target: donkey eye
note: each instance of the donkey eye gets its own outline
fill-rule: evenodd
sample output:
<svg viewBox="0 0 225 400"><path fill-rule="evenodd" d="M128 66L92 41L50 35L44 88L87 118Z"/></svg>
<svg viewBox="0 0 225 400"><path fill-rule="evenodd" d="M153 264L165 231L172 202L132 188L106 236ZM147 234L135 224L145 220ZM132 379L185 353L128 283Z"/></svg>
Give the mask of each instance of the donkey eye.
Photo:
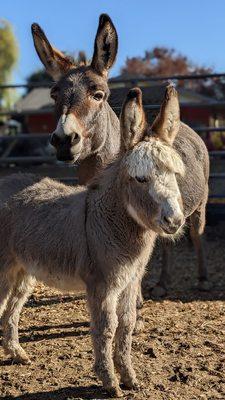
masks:
<svg viewBox="0 0 225 400"><path fill-rule="evenodd" d="M104 96L104 92L100 91L98 91L94 93L93 98L97 101L101 101L102 100Z"/></svg>
<svg viewBox="0 0 225 400"><path fill-rule="evenodd" d="M148 182L148 179L145 177L144 176L140 177L136 176L135 179L140 183L144 183Z"/></svg>

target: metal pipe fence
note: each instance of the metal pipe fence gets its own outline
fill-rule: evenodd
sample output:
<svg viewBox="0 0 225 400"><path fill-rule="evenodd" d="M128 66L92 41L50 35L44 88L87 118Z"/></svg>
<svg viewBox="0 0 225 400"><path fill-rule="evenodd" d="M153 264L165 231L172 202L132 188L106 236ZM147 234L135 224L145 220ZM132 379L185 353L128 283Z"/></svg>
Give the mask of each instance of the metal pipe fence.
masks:
<svg viewBox="0 0 225 400"><path fill-rule="evenodd" d="M185 74L161 76L138 77L129 77L113 78L109 79L109 84L122 83L126 83L149 82L167 81L186 80L218 79L225 78L225 73L209 73L207 74ZM0 89L23 88L48 88L52 86L54 82L51 81L47 82L35 82L31 83L11 84L1 84Z"/></svg>

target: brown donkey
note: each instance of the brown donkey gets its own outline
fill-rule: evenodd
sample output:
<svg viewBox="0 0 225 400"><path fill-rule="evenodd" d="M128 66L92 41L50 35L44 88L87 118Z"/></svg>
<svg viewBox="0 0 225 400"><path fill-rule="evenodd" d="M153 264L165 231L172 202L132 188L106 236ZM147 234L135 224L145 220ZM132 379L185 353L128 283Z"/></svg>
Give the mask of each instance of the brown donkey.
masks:
<svg viewBox="0 0 225 400"><path fill-rule="evenodd" d="M120 148L120 138L119 121L116 115L109 105L107 101L109 94L109 90L107 82L108 78L108 73L114 62L117 54L118 44L118 39L116 30L109 16L103 13L99 20L99 24L95 40L94 51L93 57L90 65L86 65L85 60L79 65L75 65L73 61L51 46L42 29L36 24L32 24L32 31L35 47L38 54L47 71L56 82L51 91L51 96L55 102L55 109L58 122L57 128L52 135L51 142L56 149L58 159L71 162L79 161L78 174L80 184L86 184L95 174L99 167L111 158L114 158Z"/></svg>
<svg viewBox="0 0 225 400"><path fill-rule="evenodd" d="M143 277L145 267L152 252L155 240L158 234L178 231L184 223L183 202L176 178L185 176L184 181L190 180L189 188L196 189L188 168L186 173L182 160L171 144L177 131L169 110L179 107L176 92L169 87L162 108L165 125L156 128L153 135L149 135L146 125L140 89L131 90L124 104L121 119L121 135L124 151L111 165L102 172L88 188L67 186L48 178L37 178L29 174L14 175L0 180L0 228L1 232L0 253L0 314L2 318L4 348L16 361L29 362L29 358L19 344L18 335L18 320L23 305L34 286L36 279L46 284L66 291L86 288L91 318L91 328L95 357L95 369L105 388L113 396L117 397L122 395L114 370L114 364L120 374L121 382L128 388L138 388L130 356L133 331L136 319L136 302L140 279ZM193 212L193 202L184 201L184 210L186 216ZM199 204L202 193L200 186L192 200ZM203 176L205 168L203 160L198 174ZM113 343L115 339L115 350L113 356Z"/></svg>

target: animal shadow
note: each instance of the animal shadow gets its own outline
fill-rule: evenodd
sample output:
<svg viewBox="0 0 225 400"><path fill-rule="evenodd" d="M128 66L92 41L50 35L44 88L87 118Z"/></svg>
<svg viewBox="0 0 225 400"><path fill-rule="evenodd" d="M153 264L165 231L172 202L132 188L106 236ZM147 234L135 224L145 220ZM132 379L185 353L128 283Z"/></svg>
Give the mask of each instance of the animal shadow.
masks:
<svg viewBox="0 0 225 400"><path fill-rule="evenodd" d="M48 340L62 338L73 337L84 336L89 334L89 329L84 329L89 327L89 322L85 321L83 322L75 322L67 324L51 325L35 326L31 326L28 328L20 330L20 342L23 343L32 342L36 342L44 340ZM48 332L55 329L60 330L59 332ZM0 334L2 337L2 333L0 330ZM3 365L0 361L0 365L3 366ZM10 364L4 364L9 365Z"/></svg>
<svg viewBox="0 0 225 400"><path fill-rule="evenodd" d="M55 390L50 392L44 391L42 392L28 393L18 396L20 397L15 397L11 396L1 397L1 400L59 400L86 400L90 399L94 400L109 399L108 395L100 386L94 385L89 385L91 386L69 387L63 388Z"/></svg>

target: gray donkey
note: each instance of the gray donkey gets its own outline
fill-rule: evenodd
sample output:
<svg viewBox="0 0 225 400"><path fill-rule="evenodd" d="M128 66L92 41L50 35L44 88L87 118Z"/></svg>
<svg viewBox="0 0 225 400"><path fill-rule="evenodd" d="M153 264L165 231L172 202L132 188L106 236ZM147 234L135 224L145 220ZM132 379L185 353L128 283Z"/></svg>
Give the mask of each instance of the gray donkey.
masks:
<svg viewBox="0 0 225 400"><path fill-rule="evenodd" d="M178 153L171 145L178 132L177 114L179 107L176 91L172 87L168 87L160 115L150 131L147 129L142 104L142 97L139 89L131 90L124 104L121 119L122 154L96 178L89 187L71 187L47 178L38 178L30 174L12 175L0 180L0 228L1 232L0 253L0 314L2 318L4 349L17 361L25 363L30 361L18 341L18 321L21 310L37 279L45 284L64 290L79 290L85 287L91 318L91 328L95 357L95 370L105 389L113 396L118 397L122 395L114 370L114 364L120 374L122 383L129 388L138 388L137 382L130 358L132 335L136 319L136 302L139 283L154 246L157 235L169 232L174 234L181 229L186 217L192 213L200 204L205 194L207 175L207 156L202 149L192 147L192 157L184 152L181 144L181 155L186 164L186 168ZM198 169L198 186L192 176L194 169ZM191 196L181 195L188 189ZM115 349L113 357L113 343L115 339ZM179 176L181 193L177 182ZM194 165L198 160L198 167Z"/></svg>
<svg viewBox="0 0 225 400"><path fill-rule="evenodd" d="M78 174L80 184L86 184L104 164L115 157L120 148L120 135L118 118L108 104L109 89L107 84L108 72L115 60L118 46L118 39L116 30L109 16L102 14L99 20L99 24L95 41L93 58L90 64L76 65L67 57L52 47L41 28L36 24L31 25L35 47L40 58L46 69L56 82L51 91L51 95L55 101L55 107L58 124L51 141L56 149L58 159L72 162L79 161ZM210 286L207 278L207 271L201 236L204 224L205 202L203 206L199 204L199 209L191 219L190 228L192 240L198 256L199 288L206 289ZM203 152L204 145L196 133L184 124L180 124L179 115L177 115L177 124L180 128L179 135L179 140L174 143L175 148L182 142L183 152L193 155L201 148L200 157ZM165 241L163 247L164 253L161 276L159 284L153 291L157 294L165 294L165 288L169 275L169 264L171 248ZM198 174L196 169L200 160L196 159L193 178L198 185ZM142 305L141 287L138 298L138 308ZM199 217L202 222L199 229ZM140 323L138 328L142 328Z"/></svg>

